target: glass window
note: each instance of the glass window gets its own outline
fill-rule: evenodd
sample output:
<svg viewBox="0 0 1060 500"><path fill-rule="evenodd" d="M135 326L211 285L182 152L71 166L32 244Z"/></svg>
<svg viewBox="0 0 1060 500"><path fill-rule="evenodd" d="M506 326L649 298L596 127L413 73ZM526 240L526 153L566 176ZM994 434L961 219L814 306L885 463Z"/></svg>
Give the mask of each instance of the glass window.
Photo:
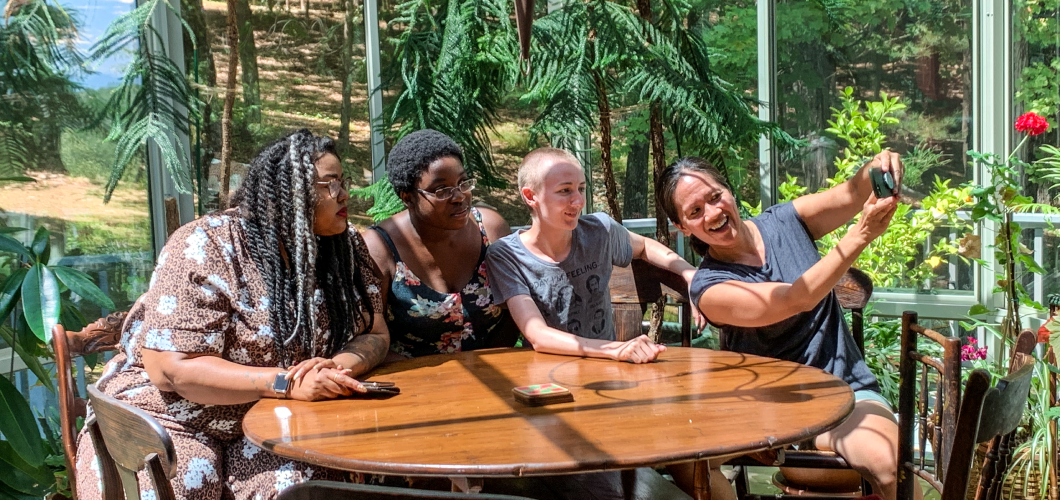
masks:
<svg viewBox="0 0 1060 500"><path fill-rule="evenodd" d="M51 233L51 264L69 266L88 273L121 310L126 310L146 289L153 263L145 163L142 156L131 161L108 204L103 202L104 188L110 178L115 149L114 142L105 142L110 122L96 122L99 111L120 80L129 56L121 52L88 68L77 64L76 57L83 56L116 17L133 9L132 0L67 0L59 10L53 3L30 2L12 16L8 26L22 16L43 16L43 9L50 9L56 49L61 58L35 58L7 63L24 65L17 69L35 76L33 85L19 85L17 76L0 77L0 86L15 85L1 90L8 93L0 106L0 134L4 139L0 155L0 172L5 178L22 177L26 179L0 181L0 225L28 229L10 235L29 245L38 227L46 227ZM74 297L82 315L90 322L107 311ZM8 275L16 263L8 260L0 273Z"/></svg>

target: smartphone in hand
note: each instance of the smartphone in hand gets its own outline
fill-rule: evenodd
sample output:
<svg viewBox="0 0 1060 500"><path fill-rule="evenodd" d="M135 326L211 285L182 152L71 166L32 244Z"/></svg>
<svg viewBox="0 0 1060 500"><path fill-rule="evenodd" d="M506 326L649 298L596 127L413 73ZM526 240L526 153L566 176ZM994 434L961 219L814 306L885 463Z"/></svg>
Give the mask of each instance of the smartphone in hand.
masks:
<svg viewBox="0 0 1060 500"><path fill-rule="evenodd" d="M871 183L874 193L878 199L882 199L896 195L895 189L896 183L894 178L890 171L884 172L880 167L870 169L870 177Z"/></svg>

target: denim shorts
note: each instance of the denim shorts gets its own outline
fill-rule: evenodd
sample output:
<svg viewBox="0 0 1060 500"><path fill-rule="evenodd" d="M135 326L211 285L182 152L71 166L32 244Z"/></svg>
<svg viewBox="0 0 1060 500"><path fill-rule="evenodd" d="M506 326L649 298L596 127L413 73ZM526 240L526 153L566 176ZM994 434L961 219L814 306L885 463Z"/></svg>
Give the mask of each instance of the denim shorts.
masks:
<svg viewBox="0 0 1060 500"><path fill-rule="evenodd" d="M876 391L863 389L854 392L855 399L855 403L862 401L870 401L879 404L888 409L893 417L894 410L889 401ZM895 422L898 422L895 417Z"/></svg>

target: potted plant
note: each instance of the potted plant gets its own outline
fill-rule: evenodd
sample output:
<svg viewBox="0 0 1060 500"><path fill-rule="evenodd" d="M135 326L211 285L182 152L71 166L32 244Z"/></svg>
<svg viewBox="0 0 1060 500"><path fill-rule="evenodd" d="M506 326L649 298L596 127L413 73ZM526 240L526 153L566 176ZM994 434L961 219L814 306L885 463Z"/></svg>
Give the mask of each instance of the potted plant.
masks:
<svg viewBox="0 0 1060 500"><path fill-rule="evenodd" d="M50 264L50 232L41 226L34 235L31 245L26 246L8 235L26 230L22 228L4 228L0 233L0 255L7 257L8 275L0 288L0 336L22 360L30 371L50 390L56 391L49 372L42 365L39 358L51 358L52 354L48 348L52 327L60 323L68 329L82 329L86 323L70 299L70 292L102 307L113 309L115 305L92 281L88 275L73 268ZM0 462L0 499L30 500L55 495L69 496L68 478L60 440L47 419L34 414L25 398L7 377L0 376Z"/></svg>

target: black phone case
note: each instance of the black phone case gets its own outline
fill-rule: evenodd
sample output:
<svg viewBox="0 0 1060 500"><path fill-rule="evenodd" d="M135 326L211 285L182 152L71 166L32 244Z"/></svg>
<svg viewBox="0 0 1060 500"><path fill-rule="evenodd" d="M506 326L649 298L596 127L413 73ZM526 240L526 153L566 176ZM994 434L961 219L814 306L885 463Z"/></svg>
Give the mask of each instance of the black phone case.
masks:
<svg viewBox="0 0 1060 500"><path fill-rule="evenodd" d="M893 176L890 172L883 172L881 168L872 168L870 171L870 178L872 187L875 195L879 199L890 197L895 195L894 190L895 184Z"/></svg>

